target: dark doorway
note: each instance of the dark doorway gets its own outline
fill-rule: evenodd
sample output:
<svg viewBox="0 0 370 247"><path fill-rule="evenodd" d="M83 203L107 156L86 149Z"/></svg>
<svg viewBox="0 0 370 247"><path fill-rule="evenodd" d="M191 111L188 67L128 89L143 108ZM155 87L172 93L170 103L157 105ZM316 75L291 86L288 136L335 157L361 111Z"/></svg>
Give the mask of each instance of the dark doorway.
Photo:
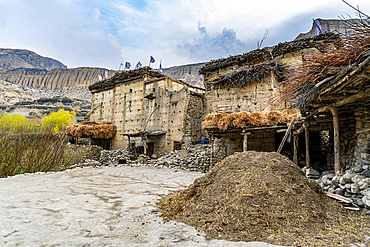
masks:
<svg viewBox="0 0 370 247"><path fill-rule="evenodd" d="M147 153L148 151L148 156L150 156L154 154L154 143L147 143L148 147Z"/></svg>

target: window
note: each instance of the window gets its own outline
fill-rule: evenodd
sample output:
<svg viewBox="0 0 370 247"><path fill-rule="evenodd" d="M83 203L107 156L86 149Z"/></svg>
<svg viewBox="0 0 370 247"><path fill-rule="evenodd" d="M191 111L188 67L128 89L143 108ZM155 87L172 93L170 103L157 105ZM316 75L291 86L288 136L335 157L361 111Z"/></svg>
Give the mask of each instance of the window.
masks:
<svg viewBox="0 0 370 247"><path fill-rule="evenodd" d="M129 93L132 93L132 89L129 89Z"/></svg>

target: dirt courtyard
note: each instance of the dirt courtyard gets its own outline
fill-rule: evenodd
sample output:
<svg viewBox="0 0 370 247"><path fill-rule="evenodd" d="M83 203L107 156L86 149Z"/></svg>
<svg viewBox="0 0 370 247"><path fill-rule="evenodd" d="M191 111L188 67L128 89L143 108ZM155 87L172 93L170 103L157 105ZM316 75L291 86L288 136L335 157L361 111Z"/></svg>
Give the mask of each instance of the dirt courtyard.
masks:
<svg viewBox="0 0 370 247"><path fill-rule="evenodd" d="M184 189L196 179L204 174L195 172L177 171L165 168L131 167L120 167L81 168L54 173L26 175L0 179L0 246L7 246L250 246L267 247L272 245L264 243L248 242L230 242L222 240L212 240L206 239L204 234L192 227L176 221L164 222L156 211L157 207L155 203L161 196L175 190Z"/></svg>

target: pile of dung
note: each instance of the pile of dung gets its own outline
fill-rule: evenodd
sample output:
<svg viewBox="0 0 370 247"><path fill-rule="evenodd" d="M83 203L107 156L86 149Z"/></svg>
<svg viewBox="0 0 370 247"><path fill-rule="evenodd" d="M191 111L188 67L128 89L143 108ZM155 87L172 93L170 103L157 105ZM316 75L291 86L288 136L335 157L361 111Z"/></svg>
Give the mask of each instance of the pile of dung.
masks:
<svg viewBox="0 0 370 247"><path fill-rule="evenodd" d="M168 220L177 220L205 231L208 237L237 241L261 241L274 244L301 246L347 246L351 243L361 243L364 239L364 235L370 236L370 218L361 212L345 210L341 205L327 197L317 183L306 178L300 168L293 163L286 157L277 153L259 152L249 151L232 155L217 164L204 176L198 179L185 190L175 192L160 199L158 204L163 217Z"/></svg>

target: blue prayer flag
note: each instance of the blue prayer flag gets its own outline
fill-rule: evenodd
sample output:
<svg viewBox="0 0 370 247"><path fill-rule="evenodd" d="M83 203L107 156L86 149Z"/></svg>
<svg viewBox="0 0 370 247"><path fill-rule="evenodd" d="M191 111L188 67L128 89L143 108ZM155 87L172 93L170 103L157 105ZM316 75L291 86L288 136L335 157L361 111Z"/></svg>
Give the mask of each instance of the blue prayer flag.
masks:
<svg viewBox="0 0 370 247"><path fill-rule="evenodd" d="M131 65L130 62L126 62L125 65L124 69L125 68L126 69L130 69Z"/></svg>
<svg viewBox="0 0 370 247"><path fill-rule="evenodd" d="M152 56L150 56L150 63L154 63L155 61L154 57Z"/></svg>
<svg viewBox="0 0 370 247"><path fill-rule="evenodd" d="M317 35L323 34L323 30L320 22L317 18L316 20L314 20L315 25L316 23L316 27Z"/></svg>
<svg viewBox="0 0 370 247"><path fill-rule="evenodd" d="M135 69L138 69L142 67L142 65L140 61L139 61L135 67Z"/></svg>
<svg viewBox="0 0 370 247"><path fill-rule="evenodd" d="M162 66L160 62L159 71L160 72L162 72Z"/></svg>

